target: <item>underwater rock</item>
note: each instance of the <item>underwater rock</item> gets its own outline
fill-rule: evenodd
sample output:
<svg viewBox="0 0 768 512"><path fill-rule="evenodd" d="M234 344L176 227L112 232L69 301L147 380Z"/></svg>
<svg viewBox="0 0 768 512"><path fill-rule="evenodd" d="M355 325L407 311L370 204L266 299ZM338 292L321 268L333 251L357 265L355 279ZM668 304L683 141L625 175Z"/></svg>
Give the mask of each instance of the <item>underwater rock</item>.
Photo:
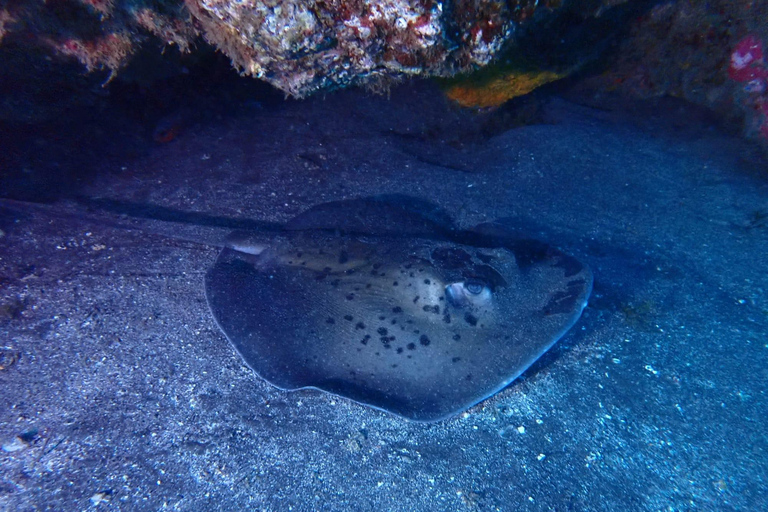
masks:
<svg viewBox="0 0 768 512"><path fill-rule="evenodd" d="M12 40L14 31L22 35L16 39L61 56L74 57L89 70L108 69L112 78L129 63L140 47L153 37L164 45L177 47L182 53L201 51L201 37L232 60L234 66L244 74L262 79L288 94L301 98L315 91L357 84L386 87L389 82L411 76L448 76L477 69L489 63L518 30L556 15L564 9L562 0L454 0L443 2L428 0L179 0L172 1L154 0L70 0L56 3L22 3L0 2L0 41ZM568 19L579 13L574 22L600 14L602 8L621 2L576 0L567 4Z"/></svg>
<svg viewBox="0 0 768 512"><path fill-rule="evenodd" d="M231 58L234 65L245 73L268 81L284 91L296 96L303 96L319 89L411 75L448 75L488 63L511 33L513 18L511 7L525 2L480 1L462 0L450 2L396 0L360 1L314 1L300 0L227 2L186 0L186 6L200 24L207 39Z"/></svg>
<svg viewBox="0 0 768 512"><path fill-rule="evenodd" d="M604 74L587 80L595 90L616 92L631 98L653 98L673 96L710 109L735 126L743 127L745 134L768 143L768 131L761 93L754 91L750 83L757 75L745 81L749 71L761 67L752 63L743 73L734 73L732 62L734 54L744 53L748 46L744 41L768 41L768 3L745 0L715 0L707 2L685 1L659 2L646 13L632 21L628 35L621 41L604 67Z"/></svg>

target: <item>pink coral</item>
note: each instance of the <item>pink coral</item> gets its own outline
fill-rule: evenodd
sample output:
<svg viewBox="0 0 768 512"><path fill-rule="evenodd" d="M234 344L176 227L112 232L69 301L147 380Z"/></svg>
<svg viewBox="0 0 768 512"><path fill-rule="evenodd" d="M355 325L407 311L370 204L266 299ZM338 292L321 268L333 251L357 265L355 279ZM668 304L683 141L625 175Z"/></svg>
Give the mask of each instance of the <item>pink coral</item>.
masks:
<svg viewBox="0 0 768 512"><path fill-rule="evenodd" d="M739 83L744 84L741 88L746 95L743 103L752 119L751 123L761 137L768 141L768 67L764 59L763 42L754 34L749 34L738 42L731 53L728 74L730 78Z"/></svg>
<svg viewBox="0 0 768 512"><path fill-rule="evenodd" d="M754 80L764 80L768 79L768 70L763 59L763 45L761 40L757 38L754 34L750 34L738 42L731 54L729 69L728 70L730 78L738 82L750 82Z"/></svg>

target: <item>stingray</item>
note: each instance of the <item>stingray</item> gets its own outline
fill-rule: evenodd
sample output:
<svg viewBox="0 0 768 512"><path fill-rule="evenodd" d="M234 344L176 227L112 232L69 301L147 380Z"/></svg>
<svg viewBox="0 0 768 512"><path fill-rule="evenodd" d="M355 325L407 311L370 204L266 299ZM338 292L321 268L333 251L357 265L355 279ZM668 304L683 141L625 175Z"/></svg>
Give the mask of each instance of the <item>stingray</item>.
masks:
<svg viewBox="0 0 768 512"><path fill-rule="evenodd" d="M398 195L330 202L315 206L282 225L248 221L224 223L242 228L213 243L223 248L205 278L205 291L209 308L219 327L246 364L265 381L285 391L313 388L415 421L430 422L448 418L497 393L514 381L574 325L586 304L592 285L591 271L578 260L543 242L522 238L503 221L482 224L470 229L460 229L446 212L429 201ZM222 226L221 218L192 215L191 225ZM177 212L158 210L147 216L180 222ZM183 237L175 226L171 237L211 243L211 238ZM89 205L104 209L105 203Z"/></svg>
<svg viewBox="0 0 768 512"><path fill-rule="evenodd" d="M489 397L509 385L573 326L586 304L592 285L591 271L579 261L544 243L519 238L502 223L487 223L465 231L456 228L448 215L429 202L394 196L327 203L314 207L287 223L285 233L267 240L246 232L233 233L205 279L206 297L215 321L249 367L270 384L285 390L314 388L416 421L429 422L450 417Z"/></svg>

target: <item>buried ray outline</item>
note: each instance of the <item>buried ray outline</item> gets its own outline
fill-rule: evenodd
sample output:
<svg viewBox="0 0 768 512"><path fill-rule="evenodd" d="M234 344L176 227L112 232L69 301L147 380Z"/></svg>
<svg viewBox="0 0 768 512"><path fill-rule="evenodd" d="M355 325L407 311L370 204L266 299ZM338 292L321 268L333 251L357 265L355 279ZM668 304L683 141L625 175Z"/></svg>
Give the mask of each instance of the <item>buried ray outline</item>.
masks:
<svg viewBox="0 0 768 512"><path fill-rule="evenodd" d="M79 198L75 201L87 211L0 199L0 212L39 213L58 218L96 223L223 248L206 277L206 298L215 321L249 367L269 383L286 390L314 388L416 421L427 422L448 418L495 394L513 381L573 326L580 316L591 291L592 273L579 261L543 243L518 237L502 220L461 231L444 211L430 202L406 196L394 195L321 203L283 224L179 212L149 205ZM93 208L102 213L119 213L120 219L92 215Z"/></svg>
<svg viewBox="0 0 768 512"><path fill-rule="evenodd" d="M447 214L431 203L406 196L382 196L320 204L290 220L282 234L266 239L263 234L235 231L206 276L206 298L217 324L249 367L264 380L283 390L313 388L416 421L429 422L448 418L491 396L510 384L571 328L586 305L592 286L592 272L576 259L540 242L518 238L500 223L488 223L469 230L457 230Z"/></svg>

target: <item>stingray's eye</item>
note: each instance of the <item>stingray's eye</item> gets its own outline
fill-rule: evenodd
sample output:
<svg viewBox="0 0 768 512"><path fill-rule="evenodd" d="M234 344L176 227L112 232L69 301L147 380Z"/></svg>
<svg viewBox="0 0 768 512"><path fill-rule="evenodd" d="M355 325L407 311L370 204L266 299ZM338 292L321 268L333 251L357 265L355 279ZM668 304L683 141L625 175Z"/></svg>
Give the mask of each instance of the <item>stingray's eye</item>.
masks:
<svg viewBox="0 0 768 512"><path fill-rule="evenodd" d="M446 287L446 293L448 300L453 306L460 307L481 307L489 304L492 299L492 293L490 288L482 281L475 279L469 279L465 281L454 282Z"/></svg>
<svg viewBox="0 0 768 512"><path fill-rule="evenodd" d="M464 283L464 287L466 291L470 294L474 295L478 295L482 293L485 288L484 284L482 282L475 280L469 280Z"/></svg>

